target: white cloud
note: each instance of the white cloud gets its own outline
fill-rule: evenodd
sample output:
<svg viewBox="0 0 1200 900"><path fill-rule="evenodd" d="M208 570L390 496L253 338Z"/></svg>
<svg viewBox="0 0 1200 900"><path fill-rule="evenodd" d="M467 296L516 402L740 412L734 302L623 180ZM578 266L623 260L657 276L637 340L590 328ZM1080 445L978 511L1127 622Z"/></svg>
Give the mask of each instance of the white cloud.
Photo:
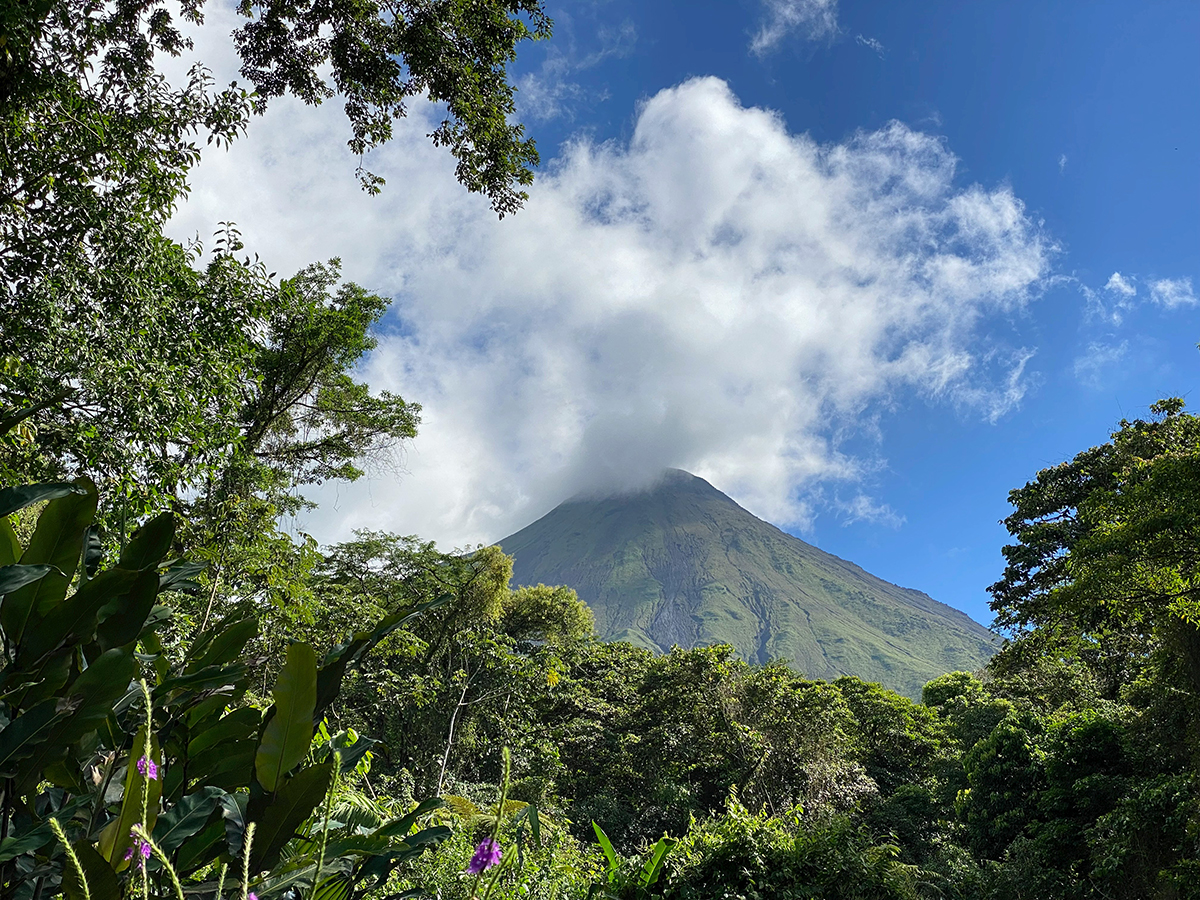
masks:
<svg viewBox="0 0 1200 900"><path fill-rule="evenodd" d="M1170 309L1197 304L1197 299L1193 291L1192 281L1190 277L1171 279L1161 279L1150 282L1150 296L1153 301Z"/></svg>
<svg viewBox="0 0 1200 900"><path fill-rule="evenodd" d="M837 15L837 0L763 0L765 15L751 41L750 49L755 55L763 56L774 50L791 34L800 33L805 39L818 40L834 37L838 32Z"/></svg>
<svg viewBox="0 0 1200 900"><path fill-rule="evenodd" d="M1068 159L1067 155L1065 153L1060 155L1058 162L1058 166L1060 174L1064 174Z"/></svg>
<svg viewBox="0 0 1200 900"><path fill-rule="evenodd" d="M572 40L563 49L561 44L552 44L538 71L527 73L518 80L516 97L517 111L521 119L547 120L562 117L572 120L574 108L580 103L606 98L602 93L590 92L573 78L578 73L593 68L611 58L619 59L627 57L632 52L637 40L636 27L628 19L616 28L602 28L596 36L599 44L598 49L586 54L580 54Z"/></svg>
<svg viewBox="0 0 1200 900"><path fill-rule="evenodd" d="M891 507L886 504L877 502L868 496L860 493L849 501L836 501L835 506L843 516L842 525L849 525L862 522L871 524L882 525L895 529L900 528L906 521L905 517L896 513Z"/></svg>
<svg viewBox="0 0 1200 900"><path fill-rule="evenodd" d="M1103 386L1103 375L1127 356L1128 344L1125 340L1117 344L1109 344L1098 342L1091 342L1085 352L1074 360L1074 373L1077 380L1086 386L1098 389Z"/></svg>
<svg viewBox="0 0 1200 900"><path fill-rule="evenodd" d="M321 513L303 525L323 540L340 539L356 526L414 532L451 544L502 538L576 491L649 481L665 466L679 466L705 477L760 515L783 525L809 518L811 492L824 483L855 483L866 465L838 451L838 434L914 393L994 419L1022 399L1028 351L990 349L989 315L1012 313L1040 288L1054 251L1008 187L961 186L955 180L956 161L942 141L896 123L830 146L793 133L770 111L742 107L723 81L704 77L661 92L643 104L629 143L575 143L540 176L525 210L500 222L452 180L453 161L430 145L419 105L391 145L368 162L389 179L382 198L357 193L340 109L280 102L230 152L205 158L175 232L209 234L224 218L237 221L249 247L282 273L316 259L341 255L347 277L395 297L394 313L364 373L375 388L395 390L425 406L422 431L406 454L404 479L378 477L318 491Z"/></svg>
<svg viewBox="0 0 1200 900"><path fill-rule="evenodd" d="M855 39L856 43L866 47L874 52L882 59L885 54L885 48L879 40L873 37L866 37L862 34L858 34Z"/></svg>
<svg viewBox="0 0 1200 900"><path fill-rule="evenodd" d="M1110 277L1104 287L1106 291L1119 295L1126 298L1131 298L1136 295L1137 291L1132 279L1124 277L1119 271L1115 271Z"/></svg>

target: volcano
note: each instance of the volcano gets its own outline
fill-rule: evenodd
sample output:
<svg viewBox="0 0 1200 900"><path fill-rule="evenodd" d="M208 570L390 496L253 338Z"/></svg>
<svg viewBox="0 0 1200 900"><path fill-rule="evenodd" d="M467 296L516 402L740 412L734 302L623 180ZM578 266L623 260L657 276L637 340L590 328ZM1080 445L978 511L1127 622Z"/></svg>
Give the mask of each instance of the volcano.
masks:
<svg viewBox="0 0 1200 900"><path fill-rule="evenodd" d="M740 657L753 664L782 659L808 678L830 679L850 674L917 699L925 682L949 671L981 669L996 649L996 636L961 612L916 590L896 586L805 542L756 517L701 478L673 468L648 490L599 499L574 497L498 544L514 558L514 584L568 584L594 612L598 634L604 639L627 641L659 652L722 643L731 644Z"/></svg>

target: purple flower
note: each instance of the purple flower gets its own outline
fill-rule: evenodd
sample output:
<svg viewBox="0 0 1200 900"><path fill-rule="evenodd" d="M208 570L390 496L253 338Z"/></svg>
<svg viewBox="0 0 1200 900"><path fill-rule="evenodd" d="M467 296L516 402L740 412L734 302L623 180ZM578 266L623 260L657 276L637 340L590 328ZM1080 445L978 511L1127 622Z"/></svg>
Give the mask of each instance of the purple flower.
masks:
<svg viewBox="0 0 1200 900"><path fill-rule="evenodd" d="M152 781L157 779L158 775L158 765L151 759L145 756L137 761L137 769L140 774Z"/></svg>
<svg viewBox="0 0 1200 900"><path fill-rule="evenodd" d="M499 843L488 837L479 844L467 869L467 873L478 875L499 863L502 855Z"/></svg>
<svg viewBox="0 0 1200 900"><path fill-rule="evenodd" d="M256 893L252 892L248 892L247 896L247 900L258 900Z"/></svg>
<svg viewBox="0 0 1200 900"><path fill-rule="evenodd" d="M124 856L124 861L132 861L136 855L141 858L137 859L137 864L140 868L145 865L145 860L149 859L152 852L149 843L140 839L136 839L134 846L129 847Z"/></svg>

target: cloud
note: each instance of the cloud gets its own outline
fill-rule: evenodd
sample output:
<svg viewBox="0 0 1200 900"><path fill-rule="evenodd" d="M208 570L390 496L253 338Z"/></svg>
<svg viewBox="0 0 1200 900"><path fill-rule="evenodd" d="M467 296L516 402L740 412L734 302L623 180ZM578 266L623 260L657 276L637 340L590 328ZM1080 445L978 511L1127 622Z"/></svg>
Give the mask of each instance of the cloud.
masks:
<svg viewBox="0 0 1200 900"><path fill-rule="evenodd" d="M885 526L894 529L900 528L906 521L905 517L898 514L886 504L877 502L868 496L860 493L849 501L836 501L835 505L843 516L842 524L846 526L860 522Z"/></svg>
<svg viewBox="0 0 1200 900"><path fill-rule="evenodd" d="M1169 309L1195 305L1198 301L1193 291L1192 280L1189 276L1183 278L1154 280L1150 282L1150 296L1153 301Z"/></svg>
<svg viewBox="0 0 1200 900"><path fill-rule="evenodd" d="M1105 372L1125 358L1128 351L1128 343L1123 341L1119 344L1108 344L1097 342L1090 343L1085 353L1076 358L1074 362L1074 375L1079 382L1091 388L1098 389L1103 386L1103 376Z"/></svg>
<svg viewBox="0 0 1200 900"><path fill-rule="evenodd" d="M1104 288L1108 292L1116 294L1126 298L1131 298L1136 295L1137 291L1131 279L1124 276L1117 270L1110 277Z"/></svg>
<svg viewBox="0 0 1200 900"><path fill-rule="evenodd" d="M798 33L808 40L819 40L833 37L838 33L837 14L837 0L763 0L765 15L751 41L750 49L753 54L762 57L775 50L791 34Z"/></svg>
<svg viewBox="0 0 1200 900"><path fill-rule="evenodd" d="M1067 155L1065 153L1060 155L1058 162L1058 166L1060 174L1064 174L1068 159Z"/></svg>
<svg viewBox="0 0 1200 900"><path fill-rule="evenodd" d="M339 254L347 277L396 298L377 349L362 372L371 384L423 403L423 427L404 457L405 477L375 477L319 490L320 514L301 524L327 542L361 526L419 533L447 545L496 539L528 523L568 495L648 482L670 465L705 477L759 515L781 524L807 521L822 485L855 485L870 465L839 450L841 435L858 433L879 409L923 398L993 420L1021 400L1029 351L1003 347L993 330L1040 290L1055 250L1009 188L958 184L955 158L942 141L897 123L829 145L789 131L776 113L742 106L722 80L701 77L659 93L643 104L628 142L576 141L541 174L525 210L500 222L453 181L453 161L425 140L431 121L417 105L392 144L368 162L389 180L382 198L357 193L339 109L281 102L227 153L207 156L174 226L177 234L210 234L219 220L237 220L248 246L281 273Z"/></svg>
<svg viewBox="0 0 1200 900"><path fill-rule="evenodd" d="M858 34L855 39L856 43L866 47L874 52L882 59L885 54L885 49L883 45L878 39L871 37L866 37L862 34Z"/></svg>
<svg viewBox="0 0 1200 900"><path fill-rule="evenodd" d="M599 48L590 53L580 55L573 40L568 41L564 50L561 42L551 45L538 71L525 74L518 79L516 100L518 116L523 119L548 120L561 117L572 119L574 107L583 102L606 98L602 92L589 91L572 77L580 72L593 68L610 58L622 59L630 55L637 41L636 27L627 19L618 28L601 28L597 34Z"/></svg>

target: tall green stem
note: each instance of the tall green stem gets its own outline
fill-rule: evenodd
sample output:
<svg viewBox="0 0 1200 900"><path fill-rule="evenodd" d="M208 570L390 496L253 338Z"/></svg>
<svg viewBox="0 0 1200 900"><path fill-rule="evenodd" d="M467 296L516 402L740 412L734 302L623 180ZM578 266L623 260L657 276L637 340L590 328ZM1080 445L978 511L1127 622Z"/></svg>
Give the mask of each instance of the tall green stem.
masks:
<svg viewBox="0 0 1200 900"><path fill-rule="evenodd" d="M329 823L333 798L338 784L341 766L341 753L335 750L332 755L334 766L333 777L326 798L322 828L322 837L313 882L311 898L315 898L320 879L327 847Z"/></svg>

